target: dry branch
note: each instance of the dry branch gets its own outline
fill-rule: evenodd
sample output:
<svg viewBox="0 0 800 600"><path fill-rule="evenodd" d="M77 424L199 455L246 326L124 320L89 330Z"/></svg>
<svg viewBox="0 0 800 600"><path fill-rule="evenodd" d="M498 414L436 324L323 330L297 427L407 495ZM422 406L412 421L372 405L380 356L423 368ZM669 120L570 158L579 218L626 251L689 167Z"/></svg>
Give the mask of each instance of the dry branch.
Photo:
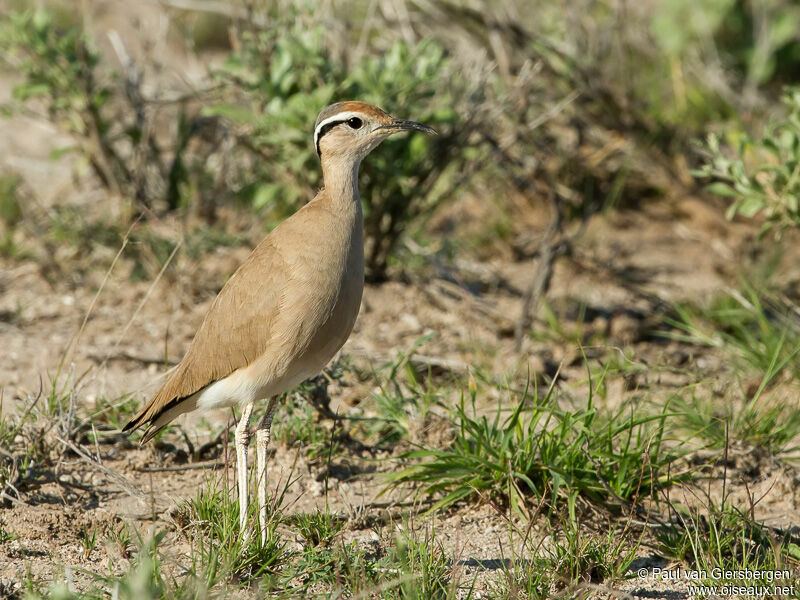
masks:
<svg viewBox="0 0 800 600"><path fill-rule="evenodd" d="M553 272L553 264L557 256L566 252L567 247L563 241L563 221L561 208L555 196L555 191L551 188L550 201L553 213L553 219L540 244L538 254L540 258L536 269L530 283L525 292L523 299L521 314L515 328L515 349L517 353L521 350L523 338L530 325L532 320L538 309L542 298L546 293L549 287Z"/></svg>
<svg viewBox="0 0 800 600"><path fill-rule="evenodd" d="M135 486L132 482L122 475L108 468L100 463L80 447L69 441L57 436L57 440L76 454L83 460L113 480L126 492L130 495L141 501L147 500L148 496L145 492Z"/></svg>

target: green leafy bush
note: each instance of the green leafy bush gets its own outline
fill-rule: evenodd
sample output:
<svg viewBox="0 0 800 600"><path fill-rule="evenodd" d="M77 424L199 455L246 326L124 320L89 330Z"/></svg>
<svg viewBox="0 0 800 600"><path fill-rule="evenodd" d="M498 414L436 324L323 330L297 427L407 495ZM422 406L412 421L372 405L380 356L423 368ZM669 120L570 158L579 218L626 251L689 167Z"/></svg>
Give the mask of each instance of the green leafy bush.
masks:
<svg viewBox="0 0 800 600"><path fill-rule="evenodd" d="M800 92L800 87L787 89L784 100L789 112L785 118L768 126L760 138L756 139L741 133L733 151L733 158L722 146L718 137L712 134L708 136L706 147L708 154L706 162L696 174L700 177L714 180L707 188L710 192L733 199L727 214L730 219L737 215L752 217L760 213L766 218L762 231L768 231L774 224L782 227L800 225Z"/></svg>
<svg viewBox="0 0 800 600"><path fill-rule="evenodd" d="M152 209L161 209L155 202L162 199L169 210L177 209L192 192L203 201L202 193L218 194L220 185L209 185L204 163L225 133L216 126L216 121L199 115L197 108L184 101L163 103L159 98L146 96L143 90L144 72L130 61L123 77L108 67L81 24L58 25L49 10L41 9L36 11L12 12L0 18L0 49L4 53L3 60L22 75L23 80L13 90L14 104L3 108L9 113L34 100L46 109L50 121L75 138L74 146L52 150L54 158L68 152L77 152L102 185L115 195L133 202L134 214L149 214ZM198 139L207 143L194 144L192 153L188 152L190 141Z"/></svg>
<svg viewBox="0 0 800 600"><path fill-rule="evenodd" d="M248 171L240 186L240 195L258 209L268 209L274 219L281 219L314 196L321 183L318 161L311 139L311 128L320 109L335 101L354 99L375 103L394 115L429 123L440 131L437 137L415 136L405 140L388 140L364 162L360 187L365 216L368 273L375 279L384 278L389 259L401 236L411 221L431 211L465 179L461 174L469 156L456 106L467 91L467 83L454 71L442 46L430 41L413 46L397 41L385 54L362 58L352 66L336 58L323 43L321 29L293 27L243 33L238 52L232 54L217 75L230 92L225 100L207 108L206 114L224 117L239 125L238 147L250 156Z"/></svg>
<svg viewBox="0 0 800 600"><path fill-rule="evenodd" d="M49 11L11 13L0 22L0 48L7 52L6 61L24 76L14 92L16 102L42 101L51 120L76 139L75 146L58 151L77 151L102 184L115 195L133 202L135 215L172 210L199 200L199 213L213 221L216 203L233 193L258 210L267 209L274 221L285 217L314 196L321 183L318 160L311 141L311 128L320 109L337 100L358 99L377 104L393 114L433 124L441 135L387 141L364 166L361 187L366 223L368 273L375 279L384 279L389 259L408 224L432 210L467 178L466 162L477 160L475 148L465 150L467 129L461 128L457 104L475 96L440 44L431 41L410 45L399 40L381 54L369 53L352 61L326 46L321 25L301 25L284 15L268 27L242 28L235 49L214 76L222 85L212 95L200 93L196 99L167 102L142 90L146 67L128 63L123 74L116 73L104 62L80 24L56 25ZM213 154L226 155L210 162ZM231 123L237 134L230 135Z"/></svg>
<svg viewBox="0 0 800 600"><path fill-rule="evenodd" d="M78 27L59 28L53 23L50 13L44 9L34 12L10 13L4 24L2 35L4 49L13 52L18 61L17 65L25 76L25 82L13 88L13 96L20 100L48 97L47 107L49 116L54 122L63 123L69 131L88 136L92 125L108 126L107 121L100 119L95 124L89 120L105 102L110 94L110 88L94 76L99 60L99 55L84 32Z"/></svg>

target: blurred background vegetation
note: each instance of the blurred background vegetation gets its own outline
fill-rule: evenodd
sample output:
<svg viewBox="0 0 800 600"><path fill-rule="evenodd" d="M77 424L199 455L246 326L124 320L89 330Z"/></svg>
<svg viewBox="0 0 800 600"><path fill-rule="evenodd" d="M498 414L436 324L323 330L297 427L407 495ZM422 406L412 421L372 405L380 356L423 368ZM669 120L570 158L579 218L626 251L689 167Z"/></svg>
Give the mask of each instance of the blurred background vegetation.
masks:
<svg viewBox="0 0 800 600"><path fill-rule="evenodd" d="M310 135L317 111L333 101L355 98L378 104L391 113L433 124L442 135L389 141L364 165L360 188L365 209L369 278L379 282L404 265L409 242L452 255L458 247L509 246L517 257L533 253L527 219L518 219L511 199L519 197L564 229L600 210L696 191L700 185L729 201L729 215L763 216L766 224L797 225L800 178L800 91L790 88L800 70L800 6L789 0L719 0L628 3L611 0L587 0L558 4L543 2L336 2L161 2L172 11L167 36L178 36L188 49L208 58L205 77L176 82L157 47L131 55L115 31L94 31L82 11L66 1L36 2L10 0L0 21L1 64L18 77L5 114L41 110L75 141L53 154L77 153L83 175L94 177L122 206L114 223L61 211L41 234L61 240L79 225L104 232L93 240L117 246L131 222L175 215L189 223L218 224L222 207L243 207L256 213L267 230L313 196L322 182ZM478 232L458 237L458 213L447 209L467 193L499 207ZM21 218L13 176L4 176L0 197L4 254L18 252L13 231ZM222 225L188 246L202 248L235 241ZM169 244L162 244L156 262L167 260Z"/></svg>

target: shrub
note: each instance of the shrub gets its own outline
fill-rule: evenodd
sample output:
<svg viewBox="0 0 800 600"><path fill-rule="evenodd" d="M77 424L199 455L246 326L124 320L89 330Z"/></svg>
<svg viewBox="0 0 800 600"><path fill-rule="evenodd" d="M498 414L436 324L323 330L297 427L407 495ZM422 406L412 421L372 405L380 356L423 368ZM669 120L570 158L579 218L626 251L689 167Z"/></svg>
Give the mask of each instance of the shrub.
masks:
<svg viewBox="0 0 800 600"><path fill-rule="evenodd" d="M209 185L205 164L209 154L213 153L225 132L216 127L218 121L204 117L186 100L163 102L163 98L146 96L143 88L144 72L123 55L119 58L127 62L124 78L104 64L90 37L80 24L58 25L48 10L41 9L36 11L12 12L0 20L0 49L5 53L4 60L22 75L23 81L14 87L14 100L20 104L35 100L43 104L51 121L76 139L74 146L53 150L54 157L69 152L77 152L96 176L99 182L113 194L133 202L133 215L149 214L162 208L155 203L161 199L168 210L173 210L184 204L189 194L196 194L204 206L209 203L203 195L219 193L219 185ZM199 139L206 143L195 143L189 153L190 142ZM203 216L213 218L213 208ZM12 105L7 111L21 108Z"/></svg>
<svg viewBox="0 0 800 600"><path fill-rule="evenodd" d="M443 48L435 42L422 42L413 46L399 40L384 54L362 58L351 66L336 58L324 44L320 27L308 29L296 25L242 33L237 52L230 55L216 75L229 92L225 100L207 108L205 114L225 117L239 126L238 148L249 155L247 175L242 178L238 194L257 209L267 209L276 220L283 217L314 196L320 183L320 171L309 131L320 109L335 101L354 99L375 103L394 115L429 123L439 131L438 137L416 136L402 141L388 140L363 165L360 188L365 217L368 274L374 279L384 279L389 258L410 222L432 210L466 179L460 176L471 152L465 149L465 135L456 106L468 91L468 83L453 69Z"/></svg>
<svg viewBox="0 0 800 600"><path fill-rule="evenodd" d="M775 225L782 227L800 225L800 209L798 205L800 194L800 87L787 88L784 99L789 112L785 118L769 125L760 138L755 139L746 134L739 135L731 158L716 135L708 135L706 146L708 155L705 163L696 175L702 178L715 180L706 188L711 192L732 199L727 215L730 219L737 215L752 217L760 213L766 218L762 231L767 231Z"/></svg>

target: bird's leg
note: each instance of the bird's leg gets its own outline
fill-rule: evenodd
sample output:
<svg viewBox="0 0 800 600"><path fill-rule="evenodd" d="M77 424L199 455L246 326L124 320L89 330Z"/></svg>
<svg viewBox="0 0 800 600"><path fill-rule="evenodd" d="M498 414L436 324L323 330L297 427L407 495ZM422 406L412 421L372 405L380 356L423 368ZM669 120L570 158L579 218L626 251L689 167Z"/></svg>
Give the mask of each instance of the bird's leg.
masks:
<svg viewBox="0 0 800 600"><path fill-rule="evenodd" d="M249 441L249 424L251 413L253 409L253 403L251 402L244 406L241 418L235 430L235 440L237 459L237 478L239 505L240 535L244 535L247 518L248 508L248 489L247 448Z"/></svg>
<svg viewBox="0 0 800 600"><path fill-rule="evenodd" d="M269 402L267 410L263 417L260 420L256 427L257 471L257 479L256 483L257 487L258 505L259 523L261 534L262 545L266 543L267 509L267 479L266 475L267 459L267 451L270 440L270 430L275 411L276 411L278 398L273 396Z"/></svg>

